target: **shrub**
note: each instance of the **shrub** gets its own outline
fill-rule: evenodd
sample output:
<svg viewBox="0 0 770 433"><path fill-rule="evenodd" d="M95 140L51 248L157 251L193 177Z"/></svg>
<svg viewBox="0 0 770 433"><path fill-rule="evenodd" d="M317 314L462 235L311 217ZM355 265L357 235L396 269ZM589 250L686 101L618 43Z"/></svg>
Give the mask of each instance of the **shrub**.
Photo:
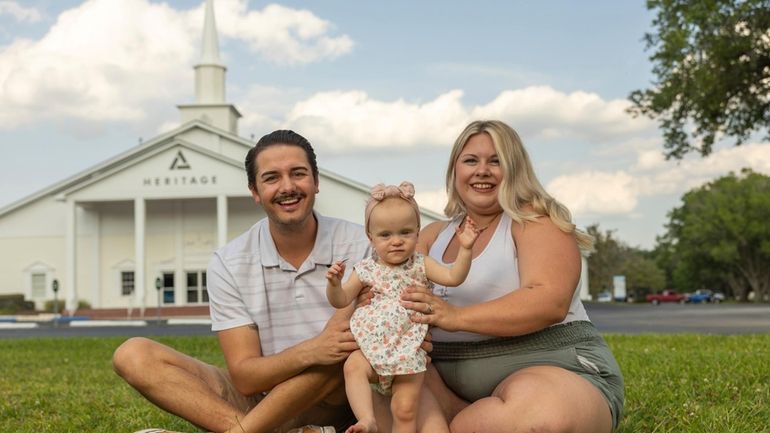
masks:
<svg viewBox="0 0 770 433"><path fill-rule="evenodd" d="M9 294L5 295L0 295L0 314L16 314L22 312L34 311L34 303L30 301L24 301L24 294Z"/></svg>
<svg viewBox="0 0 770 433"><path fill-rule="evenodd" d="M50 313L54 313L54 300L47 300L44 305L44 311ZM86 301L80 300L78 303L78 309L89 309L91 308L90 304ZM58 308L57 312L60 313L65 309L66 301L59 298L58 303Z"/></svg>

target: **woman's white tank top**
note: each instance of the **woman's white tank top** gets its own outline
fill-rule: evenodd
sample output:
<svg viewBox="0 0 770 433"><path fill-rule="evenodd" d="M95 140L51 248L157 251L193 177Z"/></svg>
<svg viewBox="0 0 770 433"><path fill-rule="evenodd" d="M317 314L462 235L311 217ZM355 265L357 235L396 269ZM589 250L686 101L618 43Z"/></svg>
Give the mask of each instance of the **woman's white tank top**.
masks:
<svg viewBox="0 0 770 433"><path fill-rule="evenodd" d="M512 220L504 212L494 233L483 251L473 259L469 273L464 282L456 287L446 287L434 283L434 293L453 305L465 306L484 302L498 298L518 289L520 285L516 247L511 234ZM462 220L461 216L450 221L438 235L430 249L429 255L441 264L449 265L443 261L444 253ZM433 341L475 341L494 338L490 336L461 331L449 332L436 328L432 328ZM589 320L584 307L579 297L580 290L576 289L571 303L569 312L563 323L579 320Z"/></svg>

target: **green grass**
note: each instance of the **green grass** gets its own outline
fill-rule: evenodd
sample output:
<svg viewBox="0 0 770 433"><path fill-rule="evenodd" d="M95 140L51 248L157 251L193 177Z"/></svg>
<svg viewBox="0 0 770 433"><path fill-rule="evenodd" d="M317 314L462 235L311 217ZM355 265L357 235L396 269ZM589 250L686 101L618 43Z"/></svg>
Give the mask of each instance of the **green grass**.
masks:
<svg viewBox="0 0 770 433"><path fill-rule="evenodd" d="M619 431L624 433L637 432L770 432L770 335L726 336L682 335L611 335L606 337L622 368L626 379L626 404L625 415ZM0 432L97 432L122 433L153 426L188 432L198 431L189 424L154 407L121 381L112 371L110 363L111 353L125 338L39 338L35 339L0 340ZM169 337L157 339L188 354L218 365L224 365L215 337Z"/></svg>

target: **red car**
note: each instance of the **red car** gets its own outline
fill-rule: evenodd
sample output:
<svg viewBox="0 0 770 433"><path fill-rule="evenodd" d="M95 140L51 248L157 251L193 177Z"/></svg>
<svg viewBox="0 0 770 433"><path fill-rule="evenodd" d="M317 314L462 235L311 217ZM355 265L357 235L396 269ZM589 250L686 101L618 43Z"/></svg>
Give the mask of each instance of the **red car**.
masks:
<svg viewBox="0 0 770 433"><path fill-rule="evenodd" d="M665 290L658 294L649 294L646 296L646 300L654 305L657 305L663 302L674 302L683 303L687 301L687 296L683 294L677 292L673 290Z"/></svg>

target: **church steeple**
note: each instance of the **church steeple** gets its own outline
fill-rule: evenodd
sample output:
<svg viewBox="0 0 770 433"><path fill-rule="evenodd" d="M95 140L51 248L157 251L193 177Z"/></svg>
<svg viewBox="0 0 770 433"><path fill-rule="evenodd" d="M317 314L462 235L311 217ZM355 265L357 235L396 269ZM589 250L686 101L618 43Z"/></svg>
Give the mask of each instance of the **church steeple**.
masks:
<svg viewBox="0 0 770 433"><path fill-rule="evenodd" d="M219 56L219 48L214 11L213 0L206 0L202 44L201 60L195 67L195 104L179 105L183 123L194 119L198 119L237 135L237 122L241 115L233 105L225 103L225 79L226 67L222 65Z"/></svg>
<svg viewBox="0 0 770 433"><path fill-rule="evenodd" d="M213 0L207 0L206 4L204 24L203 32L202 49L201 64L205 64L220 65L219 50L218 37L216 27L216 22L213 7Z"/></svg>

